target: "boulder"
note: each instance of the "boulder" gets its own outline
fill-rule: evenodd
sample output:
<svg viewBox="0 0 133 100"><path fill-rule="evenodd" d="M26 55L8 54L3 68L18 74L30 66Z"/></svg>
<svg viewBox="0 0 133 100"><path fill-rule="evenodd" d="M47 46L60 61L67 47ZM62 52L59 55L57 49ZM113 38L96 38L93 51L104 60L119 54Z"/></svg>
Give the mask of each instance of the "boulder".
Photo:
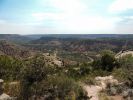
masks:
<svg viewBox="0 0 133 100"><path fill-rule="evenodd" d="M124 93L122 94L124 99L131 100L133 100L133 89L127 89L127 90L122 92Z"/></svg>
<svg viewBox="0 0 133 100"><path fill-rule="evenodd" d="M4 80L0 79L0 96L3 92L4 88L3 89L3 84Z"/></svg>
<svg viewBox="0 0 133 100"><path fill-rule="evenodd" d="M106 88L108 84L113 85L118 85L118 81L117 80L112 77L114 76L107 76L103 77L97 77L95 78L96 82L96 84L100 86L104 89L106 89Z"/></svg>
<svg viewBox="0 0 133 100"><path fill-rule="evenodd" d="M0 100L12 100L12 98L8 95L4 93L0 95Z"/></svg>
<svg viewBox="0 0 133 100"><path fill-rule="evenodd" d="M122 93L123 98L127 98L128 96L128 92L127 91L123 91L123 95Z"/></svg>
<svg viewBox="0 0 133 100"><path fill-rule="evenodd" d="M117 93L117 89L113 87L111 87L110 90L110 95L116 95Z"/></svg>
<svg viewBox="0 0 133 100"><path fill-rule="evenodd" d="M0 79L0 100L11 100L11 97L8 95L4 93L3 92L4 88L3 87L4 80Z"/></svg>

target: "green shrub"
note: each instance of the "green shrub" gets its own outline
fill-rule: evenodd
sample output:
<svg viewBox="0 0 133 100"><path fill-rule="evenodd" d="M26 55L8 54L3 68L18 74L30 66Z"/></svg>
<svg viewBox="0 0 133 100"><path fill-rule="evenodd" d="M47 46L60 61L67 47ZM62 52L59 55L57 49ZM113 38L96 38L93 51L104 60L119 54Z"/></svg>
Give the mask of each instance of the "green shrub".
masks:
<svg viewBox="0 0 133 100"><path fill-rule="evenodd" d="M8 56L2 55L0 57L0 78L4 79L5 80L9 80L7 81L11 80L9 81L13 80L16 80L20 78L20 72L22 67L23 69L23 62L14 58Z"/></svg>
<svg viewBox="0 0 133 100"><path fill-rule="evenodd" d="M4 93L6 93L12 97L18 97L20 94L20 83L18 82L6 82L4 85Z"/></svg>
<svg viewBox="0 0 133 100"><path fill-rule="evenodd" d="M78 98L80 98L79 100L81 100L81 98L87 98L87 96L86 94L80 86L72 79L63 74L62 75L60 71L55 72L56 66L53 70L53 68L49 66L46 66L44 60L43 62L43 58L39 57L36 57L30 60L31 61L26 62L26 66L23 70L21 84L21 93L19 98L20 100L22 99L27 100L32 97L35 96L37 98L45 96L46 100L55 100L55 98L61 100L71 100L72 98L76 100L78 100Z"/></svg>
<svg viewBox="0 0 133 100"><path fill-rule="evenodd" d="M43 93L48 95L49 93L50 95L49 99L50 98L54 98L52 99L56 98L59 98L59 100L64 100L66 98L69 100L71 100L73 98L78 98L76 99L74 100L76 100L79 98L82 98L86 96L87 97L84 90L73 80L64 75L59 75L61 76L54 76L50 77L46 80L44 80L40 83L40 87L41 86L39 91L42 91L39 93Z"/></svg>
<svg viewBox="0 0 133 100"><path fill-rule="evenodd" d="M97 70L101 70L105 71L112 72L114 68L118 68L119 66L119 62L115 59L114 55L113 55L106 53L103 55L102 56L100 59L97 59L93 61L92 65L94 68L92 69Z"/></svg>

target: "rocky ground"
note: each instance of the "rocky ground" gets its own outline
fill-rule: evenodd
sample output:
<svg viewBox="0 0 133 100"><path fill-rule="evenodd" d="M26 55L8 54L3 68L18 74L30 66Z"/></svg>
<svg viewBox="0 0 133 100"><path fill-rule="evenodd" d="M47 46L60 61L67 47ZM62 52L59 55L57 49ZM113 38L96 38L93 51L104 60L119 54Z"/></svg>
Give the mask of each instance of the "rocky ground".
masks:
<svg viewBox="0 0 133 100"><path fill-rule="evenodd" d="M85 85L87 86L84 86L84 88L87 92L89 97L92 97L91 100L99 100L98 95L98 94L101 90L101 87L93 85L89 86Z"/></svg>
<svg viewBox="0 0 133 100"><path fill-rule="evenodd" d="M91 100L99 100L99 94L100 92L105 90L107 86L108 82L109 83L113 85L115 84L116 86L118 83L118 81L117 80L112 77L114 76L108 76L104 77L97 77L95 78L96 82L96 85L84 85L84 88L87 92L89 97L91 97ZM112 100L122 100L121 96L117 96L119 95L115 96L109 96L111 97L108 96L107 98L112 98Z"/></svg>
<svg viewBox="0 0 133 100"><path fill-rule="evenodd" d="M125 51L122 52L121 50L120 52L116 54L115 58L119 58L123 57L127 55L132 55L133 57L133 51L127 51L129 50Z"/></svg>

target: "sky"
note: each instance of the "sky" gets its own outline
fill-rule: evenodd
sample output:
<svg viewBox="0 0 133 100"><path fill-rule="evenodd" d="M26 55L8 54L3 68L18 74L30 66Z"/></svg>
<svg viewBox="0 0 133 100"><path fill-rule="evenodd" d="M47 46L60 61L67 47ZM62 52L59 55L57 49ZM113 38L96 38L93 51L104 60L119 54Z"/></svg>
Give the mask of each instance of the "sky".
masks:
<svg viewBox="0 0 133 100"><path fill-rule="evenodd" d="M0 0L0 34L132 34L133 32L133 0Z"/></svg>

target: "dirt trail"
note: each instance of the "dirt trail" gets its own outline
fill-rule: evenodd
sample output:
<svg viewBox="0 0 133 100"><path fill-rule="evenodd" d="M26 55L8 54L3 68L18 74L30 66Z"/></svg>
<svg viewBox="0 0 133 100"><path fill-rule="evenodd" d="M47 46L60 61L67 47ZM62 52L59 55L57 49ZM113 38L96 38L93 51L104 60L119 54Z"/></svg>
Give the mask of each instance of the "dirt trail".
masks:
<svg viewBox="0 0 133 100"><path fill-rule="evenodd" d="M94 85L88 86L89 85L85 85L84 88L87 92L89 97L93 96L92 97L91 100L99 100L98 95L98 94L101 90L102 88L98 86Z"/></svg>
<svg viewBox="0 0 133 100"><path fill-rule="evenodd" d="M121 51L115 55L115 58L119 58L130 54L131 55L133 56L133 51L128 51L128 50L123 52Z"/></svg>
<svg viewBox="0 0 133 100"><path fill-rule="evenodd" d="M91 63L95 60L93 58L89 57L88 58L90 61L87 63Z"/></svg>

